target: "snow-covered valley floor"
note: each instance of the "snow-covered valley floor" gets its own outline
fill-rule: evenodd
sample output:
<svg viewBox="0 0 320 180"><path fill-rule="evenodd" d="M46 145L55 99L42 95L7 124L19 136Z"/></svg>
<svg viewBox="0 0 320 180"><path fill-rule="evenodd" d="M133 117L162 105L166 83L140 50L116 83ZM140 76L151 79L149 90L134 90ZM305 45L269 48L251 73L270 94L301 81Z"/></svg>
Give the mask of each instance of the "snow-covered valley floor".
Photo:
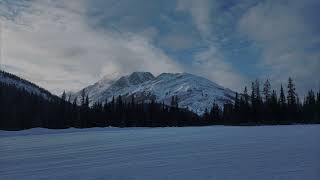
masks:
<svg viewBox="0 0 320 180"><path fill-rule="evenodd" d="M226 127L222 126L204 127L170 128L140 128L128 129L106 128L56 130L36 129L17 132L10 132L0 131L0 179L6 180L17 179L88 179L129 180L162 180L166 179L179 180L203 180L207 179L214 180L308 180L320 180L320 125L297 125L293 126L236 127Z"/></svg>

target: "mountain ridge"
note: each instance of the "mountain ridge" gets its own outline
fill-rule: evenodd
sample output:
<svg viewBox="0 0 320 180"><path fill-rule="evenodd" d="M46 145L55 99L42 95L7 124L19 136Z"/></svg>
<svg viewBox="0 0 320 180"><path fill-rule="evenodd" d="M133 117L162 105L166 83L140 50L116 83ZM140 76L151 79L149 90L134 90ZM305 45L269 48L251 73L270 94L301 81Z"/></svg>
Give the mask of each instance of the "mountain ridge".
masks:
<svg viewBox="0 0 320 180"><path fill-rule="evenodd" d="M13 74L0 70L0 83L4 83L3 84L17 87L19 89L27 91L29 93L39 95L43 97L48 100L50 100L58 98L58 97L47 90L31 82Z"/></svg>

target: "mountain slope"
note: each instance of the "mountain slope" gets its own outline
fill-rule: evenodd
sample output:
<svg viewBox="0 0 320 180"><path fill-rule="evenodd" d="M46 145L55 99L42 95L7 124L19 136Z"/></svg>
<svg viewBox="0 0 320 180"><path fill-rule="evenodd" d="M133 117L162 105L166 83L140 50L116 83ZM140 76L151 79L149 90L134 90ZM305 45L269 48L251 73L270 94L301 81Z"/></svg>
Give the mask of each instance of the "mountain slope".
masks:
<svg viewBox="0 0 320 180"><path fill-rule="evenodd" d="M94 84L87 87L83 89L90 97L90 99L96 99L95 96L100 94L107 90L115 81L112 79L105 77L104 78ZM81 91L74 93L70 92L71 96L72 94L72 99L74 99L81 96ZM80 102L80 98L78 98L78 102Z"/></svg>
<svg viewBox="0 0 320 180"><path fill-rule="evenodd" d="M57 98L57 96L53 95L48 91L40 87L29 81L23 79L15 75L2 71L0 71L0 83L7 85L16 87L16 88L27 91L29 93L39 95L43 97L48 100Z"/></svg>
<svg viewBox="0 0 320 180"><path fill-rule="evenodd" d="M186 108L201 115L205 112L205 108L209 110L214 102L221 106L228 102L232 102L234 97L234 92L206 79L202 77L186 73L178 73L174 74L170 73L164 73L156 77L154 77L150 72L135 72L130 75L121 77L120 79L109 84L109 85L106 89L101 88L97 90L97 85L90 86L85 89L89 96L92 103L110 101L114 97L121 95L125 101L129 101L133 94L137 102L154 100L158 102L170 105L172 96L177 96L179 100L179 107Z"/></svg>
<svg viewBox="0 0 320 180"><path fill-rule="evenodd" d="M179 100L179 107L187 108L198 114L203 114L206 108L209 110L214 102L221 106L226 103L232 101L234 94L231 90L225 88L202 77L186 73L182 73L174 74L165 73L160 75L156 78L150 82L145 83L132 92L135 94L150 94L155 96L157 102L164 102L164 103L170 105L172 96L177 96Z"/></svg>
<svg viewBox="0 0 320 180"><path fill-rule="evenodd" d="M116 80L115 80L105 77L101 80L94 84L89 86L78 92L72 95L73 99L78 97L78 102L79 102L82 90L83 91L84 90L86 94L88 94L89 97L91 101L91 104L97 102L103 102L108 99L110 99L114 96L122 95L126 94L129 89L127 88L133 87L147 81L151 80L155 78L151 73L139 72L135 72L130 75L121 77L120 79Z"/></svg>

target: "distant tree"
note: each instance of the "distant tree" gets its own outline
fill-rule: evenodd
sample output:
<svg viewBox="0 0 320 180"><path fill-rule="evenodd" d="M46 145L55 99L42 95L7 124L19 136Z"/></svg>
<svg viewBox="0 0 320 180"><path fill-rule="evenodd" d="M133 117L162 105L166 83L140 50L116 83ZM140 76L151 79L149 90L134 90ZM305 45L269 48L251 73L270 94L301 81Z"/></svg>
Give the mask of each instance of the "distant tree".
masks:
<svg viewBox="0 0 320 180"><path fill-rule="evenodd" d="M277 105L278 101L277 94L275 90L273 90L271 96L270 101L272 105Z"/></svg>
<svg viewBox="0 0 320 180"><path fill-rule="evenodd" d="M319 92L317 94L317 104L320 104L320 89Z"/></svg>
<svg viewBox="0 0 320 180"><path fill-rule="evenodd" d="M291 77L289 77L288 82L288 87L287 85L288 90L287 101L289 106L293 106L296 105L296 97L295 86Z"/></svg>
<svg viewBox="0 0 320 180"><path fill-rule="evenodd" d="M240 108L240 102L239 95L236 91L235 99L234 108L234 112L237 113L239 112Z"/></svg>
<svg viewBox="0 0 320 180"><path fill-rule="evenodd" d="M171 107L175 107L175 97L173 96L172 95L170 105Z"/></svg>
<svg viewBox="0 0 320 180"><path fill-rule="evenodd" d="M175 96L175 108L179 108L179 100L178 96Z"/></svg>
<svg viewBox="0 0 320 180"><path fill-rule="evenodd" d="M279 103L281 107L285 107L286 105L286 100L283 87L281 84L280 93Z"/></svg>
<svg viewBox="0 0 320 180"><path fill-rule="evenodd" d="M85 104L84 104L86 108L88 108L90 103L89 97L90 96L86 95L85 102Z"/></svg>
<svg viewBox="0 0 320 180"><path fill-rule="evenodd" d="M265 101L266 102L268 103L270 99L271 95L271 85L268 79L267 79L265 83L264 84L263 92Z"/></svg>
<svg viewBox="0 0 320 180"><path fill-rule="evenodd" d="M68 97L67 102L72 103L72 99L71 101L72 98L72 95L69 93Z"/></svg>
<svg viewBox="0 0 320 180"><path fill-rule="evenodd" d="M81 93L81 97L80 100L81 106L85 106L86 94L85 89L82 89Z"/></svg>
<svg viewBox="0 0 320 180"><path fill-rule="evenodd" d="M221 110L218 104L214 103L213 104L212 108L210 112L210 116L213 121L212 123L215 124L221 124Z"/></svg>
<svg viewBox="0 0 320 180"><path fill-rule="evenodd" d="M247 87L245 86L243 94L245 103L247 105L249 105L249 97Z"/></svg>
<svg viewBox="0 0 320 180"><path fill-rule="evenodd" d="M259 102L259 105L262 101L260 90L260 83L258 79L256 79L255 84L255 88L256 94L255 92L256 96L256 100L258 104Z"/></svg>
<svg viewBox="0 0 320 180"><path fill-rule="evenodd" d="M316 116L316 120L317 118L316 123L320 123L320 89L319 92L317 94L317 100L316 105L317 103L316 107L317 117Z"/></svg>
<svg viewBox="0 0 320 180"><path fill-rule="evenodd" d="M256 92L255 84L253 81L251 84L251 97L250 95L251 99L251 104L253 107L256 102L257 97Z"/></svg>
<svg viewBox="0 0 320 180"><path fill-rule="evenodd" d="M272 93L270 100L269 112L270 114L269 119L270 117L270 123L275 124L276 124L278 119L276 118L279 118L280 107L279 107L277 94L275 90L273 90Z"/></svg>
<svg viewBox="0 0 320 180"><path fill-rule="evenodd" d="M66 101L66 92L64 90L61 96L61 99L64 101Z"/></svg>
<svg viewBox="0 0 320 180"><path fill-rule="evenodd" d="M251 104L252 118L251 116L252 121L257 122L261 120L261 116L262 106L262 99L260 93L260 84L258 79L256 79L255 82L252 83L252 93L251 97L252 101Z"/></svg>

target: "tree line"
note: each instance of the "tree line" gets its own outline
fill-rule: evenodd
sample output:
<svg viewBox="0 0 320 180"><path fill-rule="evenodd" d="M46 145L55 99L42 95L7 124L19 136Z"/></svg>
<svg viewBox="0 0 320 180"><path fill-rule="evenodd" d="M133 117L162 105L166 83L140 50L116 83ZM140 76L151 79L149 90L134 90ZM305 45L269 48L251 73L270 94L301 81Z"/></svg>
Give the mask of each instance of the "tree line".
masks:
<svg viewBox="0 0 320 180"><path fill-rule="evenodd" d="M28 129L37 127L41 127L53 129L60 129L73 127L78 128L103 127L111 126L118 127L155 127L178 126L191 126L200 125L200 119L198 115L190 111L178 107L177 97L172 97L172 106L168 106L162 103L157 103L153 100L145 103L136 103L133 95L130 102L124 102L121 96L114 98L109 102L99 103L89 106L90 99L84 90L79 98L80 104L77 99L71 100L71 96L67 96L64 92L61 98L53 98L47 99L40 95L34 94L27 91L8 84L0 83L0 129L9 130L17 130Z"/></svg>
<svg viewBox="0 0 320 180"><path fill-rule="evenodd" d="M224 105L223 110L217 105L213 104L212 108L209 113L207 110L203 118L207 121L214 120L214 124L239 125L262 125L285 124L296 124L298 123L303 124L320 123L320 91L316 93L312 90L309 91L303 101L301 101L296 91L295 85L291 77L288 81L286 94L282 85L281 84L279 96L276 90L272 90L270 81L268 80L264 83L261 91L260 82L257 80L251 84L251 92L249 96L247 87L245 87L243 93L236 93L234 103L229 103Z"/></svg>
<svg viewBox="0 0 320 180"><path fill-rule="evenodd" d="M227 125L256 125L271 124L320 123L320 92L309 91L307 95L303 101L300 100L296 92L293 80L289 77L286 93L281 85L279 96L271 87L269 80L264 83L262 91L260 88L260 84L258 80L252 83L250 96L247 87L245 87L243 93L236 93L234 103L225 104L222 108L213 102L212 108L205 111L204 115L200 116L188 110L179 107L179 100L177 96L172 97L170 105L166 105L163 103L158 103L153 100L142 103L137 103L134 96L131 96L131 100L124 101L121 96L113 97L112 100L94 104L90 106L90 100L84 89L78 99L72 99L70 95L63 94L61 98L53 98L47 99L40 95L34 94L10 84L0 83L0 129L11 130L18 130L39 127L57 129L73 127L78 128L103 127L111 126L118 127L157 127L180 126Z"/></svg>

